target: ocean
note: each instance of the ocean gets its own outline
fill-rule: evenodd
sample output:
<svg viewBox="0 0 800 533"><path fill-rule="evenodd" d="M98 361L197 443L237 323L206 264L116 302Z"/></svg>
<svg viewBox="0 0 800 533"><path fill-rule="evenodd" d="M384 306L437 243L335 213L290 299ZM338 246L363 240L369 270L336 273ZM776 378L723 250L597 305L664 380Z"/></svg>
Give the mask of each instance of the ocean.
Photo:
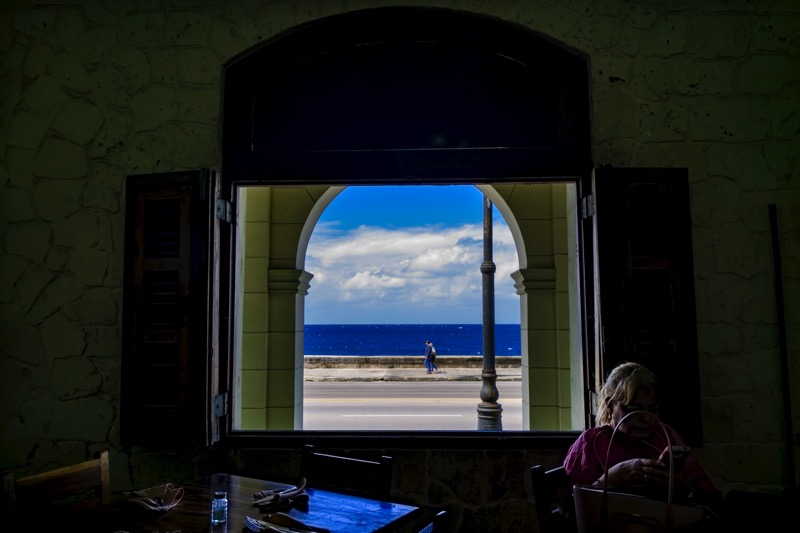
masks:
<svg viewBox="0 0 800 533"><path fill-rule="evenodd" d="M433 324L411 325L406 324L326 325L306 325L304 335L305 355L385 356L404 356L423 355L425 351L425 341L430 340L435 347L438 355L483 355L482 324ZM516 324L495 324L495 356L521 356L520 326Z"/></svg>

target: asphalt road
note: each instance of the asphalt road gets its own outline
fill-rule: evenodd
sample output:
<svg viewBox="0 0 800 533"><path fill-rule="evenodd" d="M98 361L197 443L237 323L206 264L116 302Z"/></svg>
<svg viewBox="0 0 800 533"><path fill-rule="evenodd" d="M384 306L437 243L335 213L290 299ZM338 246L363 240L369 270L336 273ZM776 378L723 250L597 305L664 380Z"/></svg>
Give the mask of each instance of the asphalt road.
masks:
<svg viewBox="0 0 800 533"><path fill-rule="evenodd" d="M393 382L368 381L364 382L306 382L304 386L304 430L477 430L477 406L480 402L481 381ZM521 409L521 381L505 381L496 383L499 393L498 403L502 406L502 424L504 430L522 430Z"/></svg>

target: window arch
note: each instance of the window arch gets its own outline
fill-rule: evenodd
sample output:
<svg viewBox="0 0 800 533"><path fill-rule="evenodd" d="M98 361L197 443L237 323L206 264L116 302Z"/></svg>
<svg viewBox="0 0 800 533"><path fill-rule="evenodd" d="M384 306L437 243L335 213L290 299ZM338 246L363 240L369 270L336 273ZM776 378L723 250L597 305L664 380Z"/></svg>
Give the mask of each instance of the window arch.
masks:
<svg viewBox="0 0 800 533"><path fill-rule="evenodd" d="M302 25L232 59L225 65L222 127L223 179L230 182L287 183L472 183L560 176L587 176L591 170L587 60L526 29L498 19L445 9L404 7L370 9L337 15Z"/></svg>
<svg viewBox="0 0 800 533"><path fill-rule="evenodd" d="M521 214L524 183L574 184L570 211L574 218L580 188L586 186L591 170L587 68L584 58L524 28L495 18L438 8L375 8L329 17L300 26L232 59L224 68L222 140L222 190L237 204L236 194L250 186L271 186L278 195L280 186L308 187L308 198L322 198L309 207L304 236L330 193L323 186L339 187L350 184L473 184L482 187L503 204L507 198L497 191L496 184L507 184L506 195L519 186L516 213L507 213L513 226ZM549 411L544 428L572 427L558 411L569 404L556 382L570 388L564 376L571 364L552 355L547 374L538 370L546 388L530 384L543 397L541 408ZM528 298L548 293L539 304L555 305L556 259L529 269L524 255L517 281L518 290ZM311 277L302 271L305 238L300 239L293 253L295 265L273 263L272 276L295 281L302 315L302 298ZM299 428L301 395L295 392L293 404L279 407L273 418ZM302 369L302 351L295 346L292 360L280 364L285 371ZM223 232L222 253L235 257L236 242L226 241ZM233 316L243 310L235 295L226 295ZM552 330L542 340L557 351ZM287 338L297 338L303 324L295 324ZM232 353L239 332L233 332L227 345ZM575 223L567 228L576 242L579 229ZM536 335L540 326L522 325L529 334ZM272 331L274 338L288 330L285 324ZM518 247L524 251L527 243L517 235ZM589 337L576 337L569 342L585 343Z"/></svg>

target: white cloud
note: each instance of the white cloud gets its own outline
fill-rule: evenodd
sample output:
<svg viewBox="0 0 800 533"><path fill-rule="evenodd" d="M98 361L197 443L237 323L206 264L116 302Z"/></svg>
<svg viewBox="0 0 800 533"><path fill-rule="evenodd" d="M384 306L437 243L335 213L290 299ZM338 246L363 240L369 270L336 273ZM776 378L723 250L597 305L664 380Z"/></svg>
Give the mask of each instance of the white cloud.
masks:
<svg viewBox="0 0 800 533"><path fill-rule="evenodd" d="M396 229L362 226L348 232L338 231L331 225L320 226L313 234L307 250L305 269L314 274L306 301L305 311L307 323L480 323L482 319L482 278L480 267L483 260L483 224L469 224L456 227L427 226ZM495 285L496 323L512 323L519 321L519 301L509 274L519 268L516 253L510 233L505 225L496 223L493 232L493 260L496 266Z"/></svg>

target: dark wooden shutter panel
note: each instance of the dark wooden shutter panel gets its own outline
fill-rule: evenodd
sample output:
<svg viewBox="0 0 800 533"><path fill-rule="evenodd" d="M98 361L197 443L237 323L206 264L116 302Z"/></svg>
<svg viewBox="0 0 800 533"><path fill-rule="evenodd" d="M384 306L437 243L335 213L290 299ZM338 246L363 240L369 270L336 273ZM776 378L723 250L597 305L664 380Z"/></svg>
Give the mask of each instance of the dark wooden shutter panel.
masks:
<svg viewBox="0 0 800 533"><path fill-rule="evenodd" d="M126 210L123 321L122 395L121 436L126 445L153 445L207 442L209 437L210 382L217 380L208 373L213 353L209 328L212 307L209 302L213 244L213 197L215 177L209 170L180 173L128 176L126 186Z"/></svg>
<svg viewBox="0 0 800 533"><path fill-rule="evenodd" d="M657 375L660 384L659 401L662 405L662 419L672 425L691 446L702 446L702 432L691 225L687 169L617 169L606 167L596 170L596 219L597 223L603 376L620 362L633 361L645 365Z"/></svg>

